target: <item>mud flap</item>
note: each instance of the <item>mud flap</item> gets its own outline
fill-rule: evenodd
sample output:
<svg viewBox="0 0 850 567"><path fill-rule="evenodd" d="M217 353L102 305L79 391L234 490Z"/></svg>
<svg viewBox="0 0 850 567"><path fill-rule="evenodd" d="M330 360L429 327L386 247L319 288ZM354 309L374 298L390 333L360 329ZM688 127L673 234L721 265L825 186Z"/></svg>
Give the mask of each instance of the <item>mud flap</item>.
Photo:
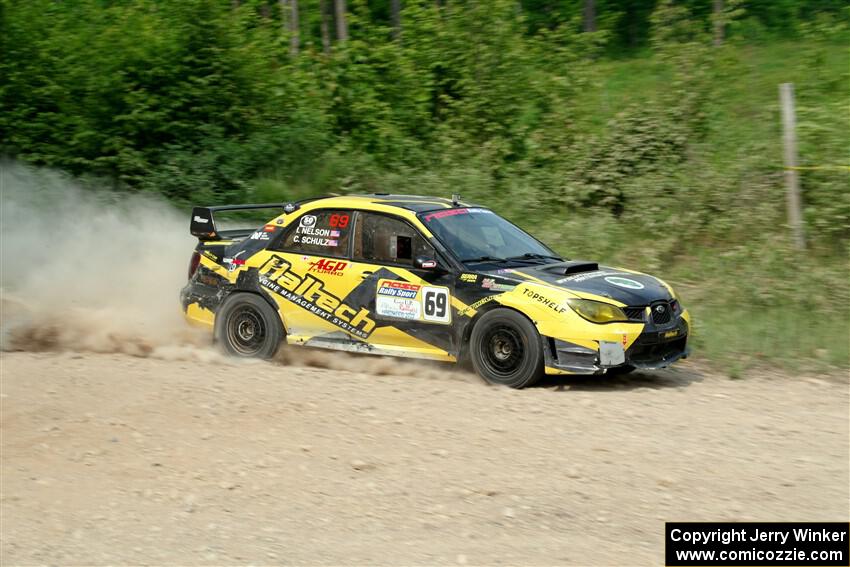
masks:
<svg viewBox="0 0 850 567"><path fill-rule="evenodd" d="M605 367L609 367L621 365L625 363L625 353L622 345L618 342L599 341L599 350L600 366Z"/></svg>

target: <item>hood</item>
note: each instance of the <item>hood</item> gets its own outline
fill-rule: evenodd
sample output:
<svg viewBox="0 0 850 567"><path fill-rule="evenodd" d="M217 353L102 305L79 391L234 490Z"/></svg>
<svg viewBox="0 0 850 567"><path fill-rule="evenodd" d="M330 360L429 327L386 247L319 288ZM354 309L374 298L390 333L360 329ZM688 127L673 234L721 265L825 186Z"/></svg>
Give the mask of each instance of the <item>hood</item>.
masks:
<svg viewBox="0 0 850 567"><path fill-rule="evenodd" d="M647 305L654 301L672 299L671 293L668 287L658 279L648 275L625 271L584 261L565 261L549 264L518 267L511 270L519 275L524 274L563 289L593 294L609 298L630 306L640 306Z"/></svg>

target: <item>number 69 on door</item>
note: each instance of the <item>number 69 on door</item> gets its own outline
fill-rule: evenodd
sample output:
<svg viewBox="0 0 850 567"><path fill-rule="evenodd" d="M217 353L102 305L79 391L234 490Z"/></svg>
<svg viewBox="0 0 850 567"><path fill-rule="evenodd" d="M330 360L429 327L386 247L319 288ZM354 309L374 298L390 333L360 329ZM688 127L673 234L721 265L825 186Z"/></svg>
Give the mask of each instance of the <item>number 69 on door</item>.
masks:
<svg viewBox="0 0 850 567"><path fill-rule="evenodd" d="M451 313L450 298L448 288L442 287L437 287L423 286L422 291L423 313L425 321L429 321L443 323L450 323L451 319Z"/></svg>

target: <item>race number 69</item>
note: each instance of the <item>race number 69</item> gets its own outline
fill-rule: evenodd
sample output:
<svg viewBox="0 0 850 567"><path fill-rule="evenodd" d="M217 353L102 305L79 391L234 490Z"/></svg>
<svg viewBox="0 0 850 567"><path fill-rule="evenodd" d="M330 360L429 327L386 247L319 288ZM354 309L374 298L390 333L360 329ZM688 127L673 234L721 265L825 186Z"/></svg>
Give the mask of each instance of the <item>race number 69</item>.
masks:
<svg viewBox="0 0 850 567"><path fill-rule="evenodd" d="M449 323L451 314L449 296L447 288L437 287L429 287L425 286L422 291L423 311L425 320L444 323Z"/></svg>

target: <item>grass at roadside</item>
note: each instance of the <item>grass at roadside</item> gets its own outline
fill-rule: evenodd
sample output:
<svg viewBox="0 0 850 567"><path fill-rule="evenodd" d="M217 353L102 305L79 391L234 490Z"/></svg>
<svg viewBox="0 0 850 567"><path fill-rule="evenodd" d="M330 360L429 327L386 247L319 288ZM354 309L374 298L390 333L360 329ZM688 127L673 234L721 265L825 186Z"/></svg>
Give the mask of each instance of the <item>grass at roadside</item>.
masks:
<svg viewBox="0 0 850 567"><path fill-rule="evenodd" d="M802 307L792 304L760 309L741 305L725 305L709 306L698 304L693 305L695 324L693 345L697 356L717 362L732 375L736 372L745 374L746 369L753 366L771 363L792 371L817 370L829 366L847 368L850 363L850 344L847 320L838 317L824 319Z"/></svg>

